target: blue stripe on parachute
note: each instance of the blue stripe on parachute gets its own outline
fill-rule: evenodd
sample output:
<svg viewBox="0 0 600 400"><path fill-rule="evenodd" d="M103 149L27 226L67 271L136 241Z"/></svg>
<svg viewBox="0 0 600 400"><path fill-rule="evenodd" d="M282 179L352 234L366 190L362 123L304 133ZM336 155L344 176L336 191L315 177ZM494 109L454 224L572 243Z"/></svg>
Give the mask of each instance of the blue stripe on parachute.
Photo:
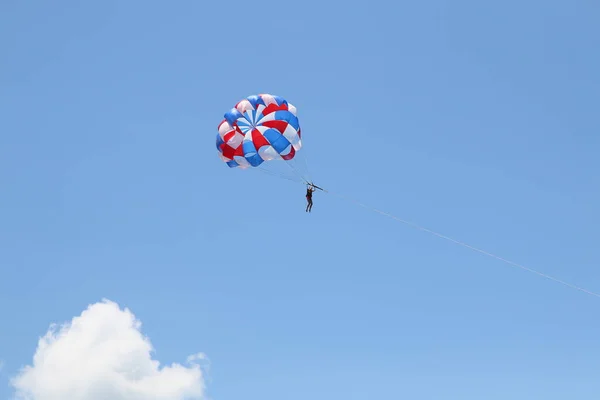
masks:
<svg viewBox="0 0 600 400"><path fill-rule="evenodd" d="M299 121L297 117L289 111L284 110L280 110L275 112L274 120L280 120L287 121L291 126L295 128L296 131L298 131L300 127L299 125Z"/></svg>
<svg viewBox="0 0 600 400"><path fill-rule="evenodd" d="M243 150L244 156L253 167L259 166L264 160L260 156L257 151L252 140L248 140L243 142L242 148Z"/></svg>
<svg viewBox="0 0 600 400"><path fill-rule="evenodd" d="M234 126L238 118L242 116L242 115L236 108L232 108L230 111L224 114L224 118L228 121L231 126Z"/></svg>
<svg viewBox="0 0 600 400"><path fill-rule="evenodd" d="M219 151L221 151L220 146L224 143L225 143L221 137L220 134L217 134L216 142L216 146Z"/></svg>
<svg viewBox="0 0 600 400"><path fill-rule="evenodd" d="M272 128L265 131L263 135L268 140L271 145L276 151L279 154L286 150L291 143L277 130Z"/></svg>
<svg viewBox="0 0 600 400"><path fill-rule="evenodd" d="M253 107L255 109L257 108L259 104L263 104L264 106L264 102L260 96L256 95L252 95L252 96L247 97L247 99Z"/></svg>

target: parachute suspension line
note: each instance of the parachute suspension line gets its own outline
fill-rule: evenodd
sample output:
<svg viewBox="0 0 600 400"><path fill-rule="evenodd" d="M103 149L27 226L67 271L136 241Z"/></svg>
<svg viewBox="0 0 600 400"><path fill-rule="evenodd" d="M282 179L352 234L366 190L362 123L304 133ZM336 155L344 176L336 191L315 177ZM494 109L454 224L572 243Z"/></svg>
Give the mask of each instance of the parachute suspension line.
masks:
<svg viewBox="0 0 600 400"><path fill-rule="evenodd" d="M411 222L407 221L389 213L383 211L367 205L359 201L346 196L328 191L323 189L324 192L329 193L354 203L362 207L385 216L414 228L428 233L474 251L480 253L498 260L513 266L538 275L568 287L588 294L600 298L600 294L596 293L546 274L506 259L473 246L442 234L423 227Z"/></svg>
<svg viewBox="0 0 600 400"><path fill-rule="evenodd" d="M262 167L254 167L256 168L252 168L260 171L266 174L288 180L297 183L304 183L296 178L292 178L281 173L277 173L273 171L270 171Z"/></svg>
<svg viewBox="0 0 600 400"><path fill-rule="evenodd" d="M312 182L312 178L308 165L306 154L304 154L302 158L303 158L305 167L306 168L306 172L310 182Z"/></svg>
<svg viewBox="0 0 600 400"><path fill-rule="evenodd" d="M305 163L306 159L306 154L301 154L301 155L291 161L291 166L295 169L299 171L299 172L302 176L305 182L308 183L312 181L309 173L307 169L303 167L301 161L299 161L299 158L302 158Z"/></svg>
<svg viewBox="0 0 600 400"><path fill-rule="evenodd" d="M310 184L309 183L305 178L291 163L286 161L285 164L292 169L293 172L297 174L300 179L306 184Z"/></svg>

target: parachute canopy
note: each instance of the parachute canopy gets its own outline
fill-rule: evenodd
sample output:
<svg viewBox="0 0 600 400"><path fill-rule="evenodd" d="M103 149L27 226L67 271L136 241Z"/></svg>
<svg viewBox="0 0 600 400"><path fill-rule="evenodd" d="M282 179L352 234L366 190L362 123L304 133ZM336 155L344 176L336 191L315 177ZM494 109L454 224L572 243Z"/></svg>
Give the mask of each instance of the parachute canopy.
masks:
<svg viewBox="0 0 600 400"><path fill-rule="evenodd" d="M216 143L220 158L230 167L238 167L242 168L257 167L266 161L275 160L292 160L301 148L301 131L296 113L296 108L281 97L269 94L259 94L250 96L240 101L229 112L225 113L224 118L219 125Z"/></svg>

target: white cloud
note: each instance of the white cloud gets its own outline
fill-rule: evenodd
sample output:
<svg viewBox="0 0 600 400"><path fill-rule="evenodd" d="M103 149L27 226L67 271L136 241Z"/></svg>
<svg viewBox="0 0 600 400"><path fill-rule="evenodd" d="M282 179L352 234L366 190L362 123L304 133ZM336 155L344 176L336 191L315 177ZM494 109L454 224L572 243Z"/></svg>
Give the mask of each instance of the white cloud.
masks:
<svg viewBox="0 0 600 400"><path fill-rule="evenodd" d="M205 359L201 353L188 357L187 366L176 364L161 367L158 361L151 359L152 344L140 331L141 324L128 309L121 310L117 304L106 300L89 306L81 315L59 329L54 324L40 341L33 359L33 365L27 366L12 381L17 399L28 400L180 400L203 399L205 387L203 372L196 361Z"/></svg>

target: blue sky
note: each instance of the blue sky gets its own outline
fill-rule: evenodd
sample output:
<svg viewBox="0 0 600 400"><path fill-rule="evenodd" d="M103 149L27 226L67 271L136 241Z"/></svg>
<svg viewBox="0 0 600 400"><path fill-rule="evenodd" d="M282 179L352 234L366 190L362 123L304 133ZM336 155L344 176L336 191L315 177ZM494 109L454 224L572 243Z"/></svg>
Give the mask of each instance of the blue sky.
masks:
<svg viewBox="0 0 600 400"><path fill-rule="evenodd" d="M591 1L509 1L503 2L451 1L335 3L331 2L144 2L9 2L0 4L0 186L0 361L0 398L10 398L9 378L32 361L38 340L52 323L68 321L104 297L128 308L140 319L161 363L179 362L192 353L205 352L211 363L207 392L213 400L335 398L487 399L590 398L599 394L597 299L414 229L330 195L317 192L312 214L305 214L304 187L254 172L228 169L218 158L214 143L218 123L229 108L248 95L264 92L281 95L298 107L306 158L316 184L572 283L600 293L598 252L600 141L597 108L600 101L599 5Z"/></svg>

